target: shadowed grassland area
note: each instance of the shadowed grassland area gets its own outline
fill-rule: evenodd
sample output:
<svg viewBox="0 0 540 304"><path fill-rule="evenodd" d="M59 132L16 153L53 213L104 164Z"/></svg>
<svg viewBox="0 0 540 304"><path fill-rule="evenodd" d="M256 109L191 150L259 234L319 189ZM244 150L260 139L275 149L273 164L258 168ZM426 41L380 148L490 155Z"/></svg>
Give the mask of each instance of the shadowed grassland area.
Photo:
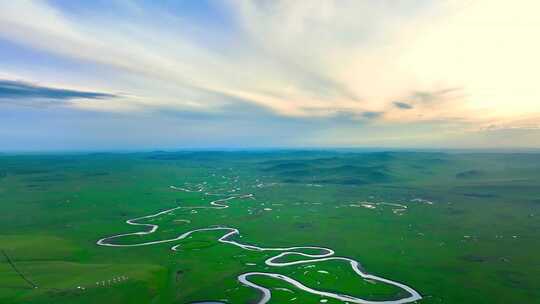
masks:
<svg viewBox="0 0 540 304"><path fill-rule="evenodd" d="M0 303L184 303L197 302L256 303L261 295L257 290L240 284L238 276L247 272L269 272L288 276L311 288L375 301L394 300L407 297L405 290L381 282L360 279L346 262L337 260L270 268L264 261L277 253L247 250L217 241L225 231L196 232L184 240L139 247L106 247L95 244L99 239L123 233L146 231L148 227L128 225L124 221L180 206L209 206L212 201L242 194L253 194L253 198L235 198L228 201L225 209L178 209L152 218L140 219L138 223L160 225L155 233L114 238L114 244L133 244L169 239L194 229L220 226L237 228L241 233L233 238L238 242L264 247L318 246L334 249L336 256L357 260L366 272L410 286L422 295L422 303L540 303L540 154L467 154L384 152L372 153L319 151L273 151L269 152L164 152L116 154L0 155L0 250ZM314 295L278 279L260 276L251 281L272 291L271 303L343 303L335 299ZM281 262L299 260L301 256L282 257ZM178 251L172 251L171 247L179 244ZM174 190L171 185L188 191Z"/></svg>

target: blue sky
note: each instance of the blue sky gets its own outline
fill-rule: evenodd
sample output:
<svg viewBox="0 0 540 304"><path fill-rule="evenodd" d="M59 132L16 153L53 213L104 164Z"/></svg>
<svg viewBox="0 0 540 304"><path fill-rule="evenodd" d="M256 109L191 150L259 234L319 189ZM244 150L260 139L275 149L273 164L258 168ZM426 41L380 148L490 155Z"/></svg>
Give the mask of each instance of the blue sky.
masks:
<svg viewBox="0 0 540 304"><path fill-rule="evenodd" d="M0 1L0 150L85 150L179 148L320 147L457 148L540 148L540 88L537 84L537 72L540 68L540 42L532 37L540 35L540 22L535 14L540 7L536 1L522 0L515 2L478 0L464 1L223 1L28 1Z"/></svg>

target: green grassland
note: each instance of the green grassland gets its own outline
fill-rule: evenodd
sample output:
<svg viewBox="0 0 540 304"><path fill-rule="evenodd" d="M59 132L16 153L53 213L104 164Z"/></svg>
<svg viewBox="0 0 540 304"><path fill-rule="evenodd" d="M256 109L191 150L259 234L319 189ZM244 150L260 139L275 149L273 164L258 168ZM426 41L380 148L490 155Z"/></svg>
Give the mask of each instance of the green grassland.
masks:
<svg viewBox="0 0 540 304"><path fill-rule="evenodd" d="M407 296L403 290L384 283L360 279L343 260L274 268L263 263L275 253L246 250L217 241L224 231L199 232L182 241L138 247L105 247L96 245L97 239L118 234L141 231L145 228L128 225L124 221L178 206L208 206L211 201L237 194L253 193L254 198L238 198L227 201L228 209L181 209L139 222L160 225L156 232L148 235L128 236L114 241L120 244L129 244L173 238L190 230L219 225L240 229L239 242L265 247L318 246L334 249L337 255L358 260L367 272L411 286L423 295L422 303L540 303L540 154L441 153L301 151L255 152L163 152L114 154L0 155L0 248L7 257L0 254L0 303L186 303L202 301L216 301L230 303L255 303L260 296L257 291L238 282L238 275L250 271L279 273L295 279L312 288L341 293L376 301L399 299ZM272 289L271 303L318 303L322 298L300 290L283 281L266 277L255 277L252 282ZM202 192L175 191L168 186L197 188L199 183L206 183ZM380 204L368 209L361 204L376 204L381 202L404 205L407 210L395 212L396 207ZM172 246L178 244L179 251L170 251ZM34 288L20 274L39 287ZM342 302L327 298L329 304Z"/></svg>

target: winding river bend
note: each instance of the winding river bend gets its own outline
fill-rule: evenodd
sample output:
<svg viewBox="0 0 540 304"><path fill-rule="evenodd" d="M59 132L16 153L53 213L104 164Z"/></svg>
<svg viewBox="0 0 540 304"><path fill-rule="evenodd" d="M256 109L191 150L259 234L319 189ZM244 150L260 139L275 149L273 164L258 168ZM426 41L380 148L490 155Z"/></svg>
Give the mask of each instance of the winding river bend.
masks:
<svg viewBox="0 0 540 304"><path fill-rule="evenodd" d="M345 302L363 304L399 304L410 303L422 299L421 295L415 290L407 285L371 274L365 272L362 268L360 263L352 258L336 256L334 251L329 248L313 246L278 247L262 247L239 243L233 239L241 234L237 228L221 226L215 226L190 230L173 238L160 240L129 244L115 244L113 240L128 236L148 235L157 231L160 227L154 224L140 223L138 221L154 218L181 209L223 209L228 208L227 201L235 199L253 198L253 194L235 195L212 201L209 206L180 206L137 218L126 220L127 224L146 228L139 232L120 234L107 237L98 240L96 245L112 247L139 247L180 241L197 232L219 230L225 232L218 240L219 242L239 247L246 250L265 252L275 252L277 254L265 260L265 265L273 267L280 267L333 260L340 260L349 263L352 269L359 277L392 285L406 291L410 296L396 300L380 301L374 301L343 294L314 289L304 285L300 282L282 274L266 272L247 272L238 276L239 282L260 292L261 296L258 304L264 304L270 302L272 294L269 288L253 283L249 278L256 276L266 276L286 282L306 292L323 297L331 298ZM279 262L278 260L288 256L299 256L304 259L287 262ZM198 189L194 191L187 188L170 186L170 188L177 191L196 192L203 191ZM309 254L301 252L303 250L319 250L319 254ZM172 251L177 251L180 244L171 247ZM206 303L219 303L217 302L202 302Z"/></svg>

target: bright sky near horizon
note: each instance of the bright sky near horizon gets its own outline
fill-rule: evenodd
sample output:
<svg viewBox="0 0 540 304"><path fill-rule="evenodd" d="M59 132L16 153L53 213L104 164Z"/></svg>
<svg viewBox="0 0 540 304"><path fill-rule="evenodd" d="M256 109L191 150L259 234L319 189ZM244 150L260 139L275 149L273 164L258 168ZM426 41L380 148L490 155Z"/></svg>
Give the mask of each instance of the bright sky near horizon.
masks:
<svg viewBox="0 0 540 304"><path fill-rule="evenodd" d="M0 1L0 150L184 148L301 147L508 148L540 147L540 55L540 2L533 0L392 1L388 0L368 1L276 1L74 1L66 0L32 1Z"/></svg>

